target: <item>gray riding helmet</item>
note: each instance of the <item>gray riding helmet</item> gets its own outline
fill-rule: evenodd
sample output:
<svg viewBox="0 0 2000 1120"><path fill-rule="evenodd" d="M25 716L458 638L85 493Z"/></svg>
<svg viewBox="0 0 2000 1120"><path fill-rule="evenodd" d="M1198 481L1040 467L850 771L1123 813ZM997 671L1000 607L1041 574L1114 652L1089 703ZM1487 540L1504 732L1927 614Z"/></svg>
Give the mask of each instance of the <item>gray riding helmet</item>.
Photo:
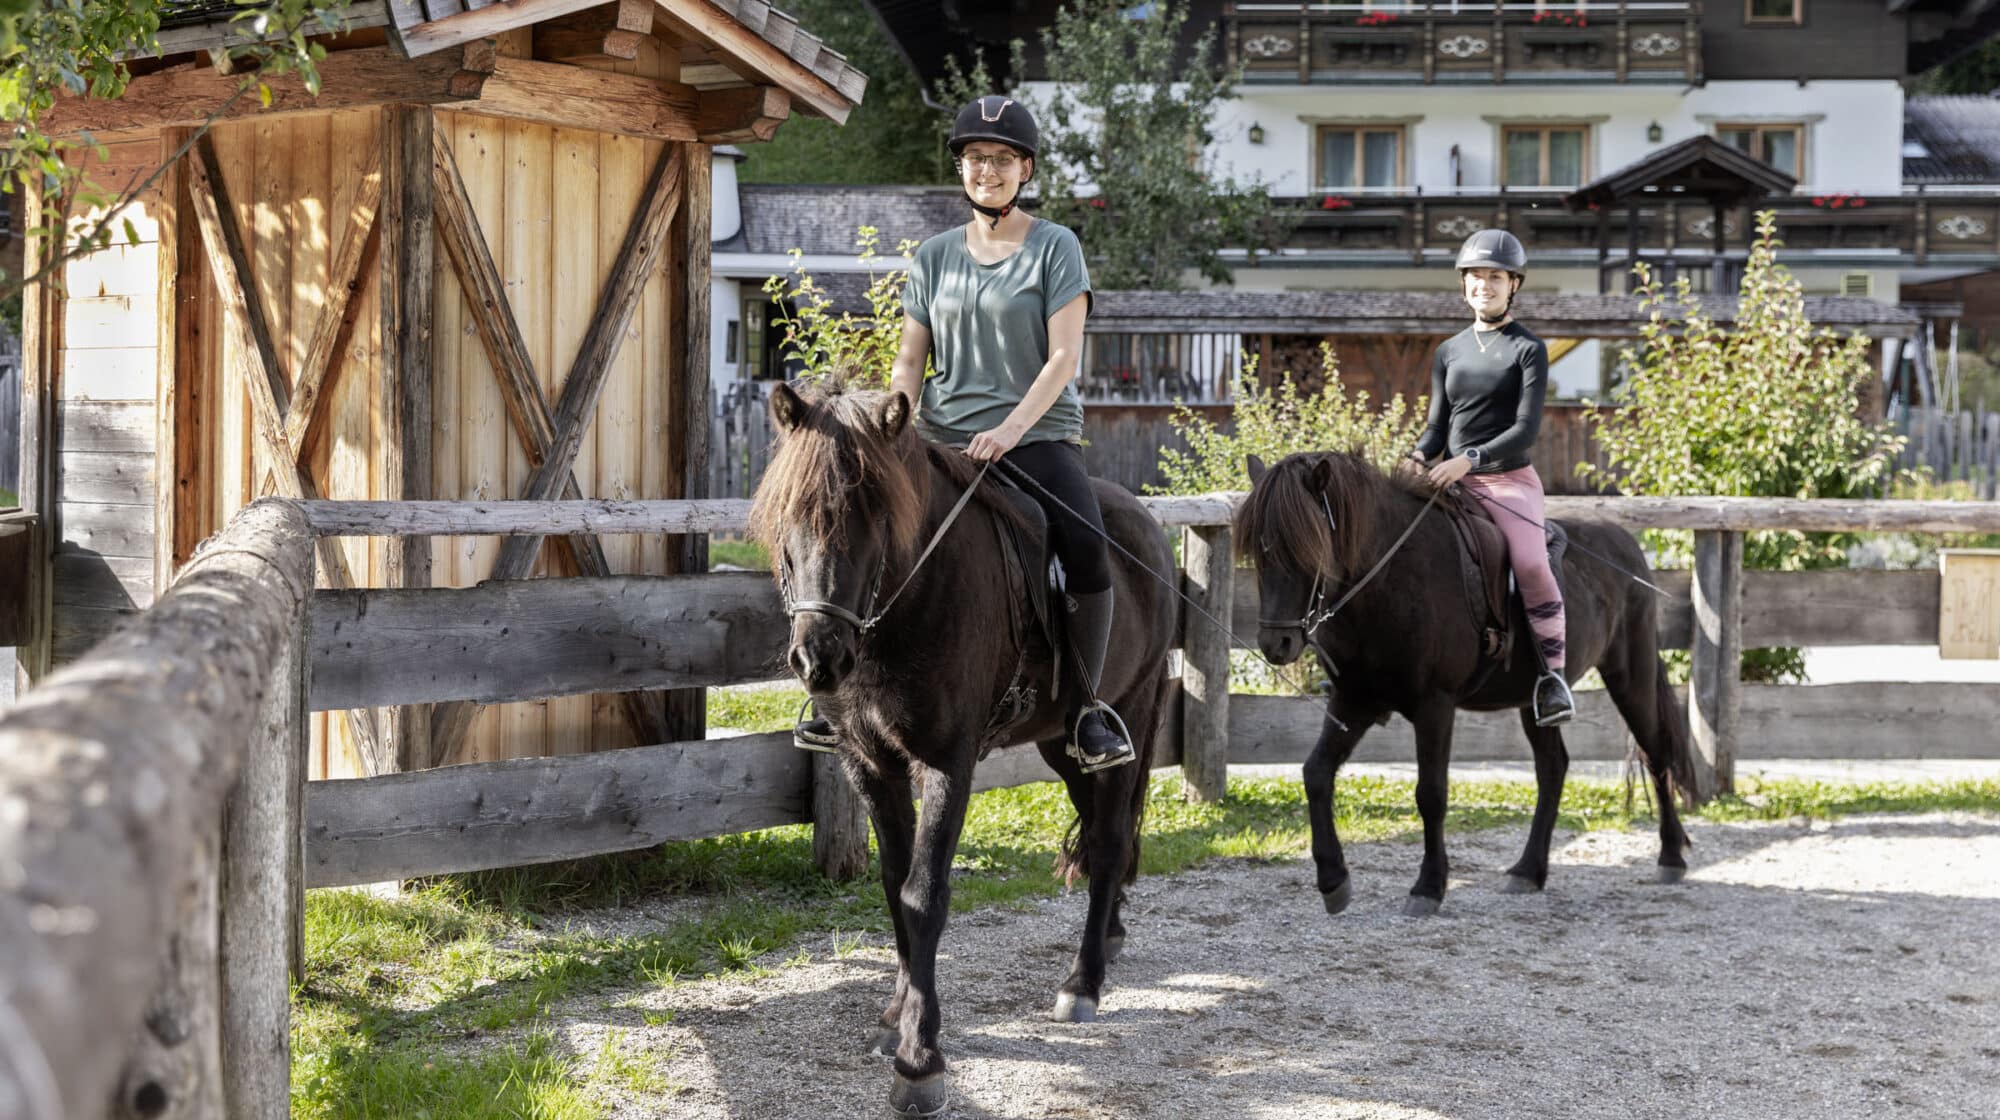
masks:
<svg viewBox="0 0 2000 1120"><path fill-rule="evenodd" d="M1461 271L1472 268L1499 268L1525 278L1527 255L1521 242L1508 231L1499 229L1482 229L1464 241L1454 266Z"/></svg>

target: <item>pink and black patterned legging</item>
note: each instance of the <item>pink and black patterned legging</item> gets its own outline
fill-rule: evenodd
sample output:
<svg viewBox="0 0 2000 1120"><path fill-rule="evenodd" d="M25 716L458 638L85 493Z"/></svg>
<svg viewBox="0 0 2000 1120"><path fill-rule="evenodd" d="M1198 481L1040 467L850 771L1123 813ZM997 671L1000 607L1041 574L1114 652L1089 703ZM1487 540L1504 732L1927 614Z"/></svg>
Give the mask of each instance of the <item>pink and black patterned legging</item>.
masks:
<svg viewBox="0 0 2000 1120"><path fill-rule="evenodd" d="M1543 658L1550 669L1559 671L1565 666L1565 614L1560 589L1549 565L1544 530L1544 495L1542 483L1532 465L1492 474L1468 474L1461 480L1467 491L1484 503L1506 540L1509 560Z"/></svg>

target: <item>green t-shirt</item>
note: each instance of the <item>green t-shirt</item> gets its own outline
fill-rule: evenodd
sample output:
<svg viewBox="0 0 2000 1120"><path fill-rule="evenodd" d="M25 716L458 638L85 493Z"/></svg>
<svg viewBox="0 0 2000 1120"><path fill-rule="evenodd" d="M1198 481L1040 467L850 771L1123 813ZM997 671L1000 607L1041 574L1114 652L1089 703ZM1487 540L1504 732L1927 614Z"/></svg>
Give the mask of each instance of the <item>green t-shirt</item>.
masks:
<svg viewBox="0 0 2000 1120"><path fill-rule="evenodd" d="M920 432L940 442L960 444L1002 423L1023 398L1049 358L1048 318L1091 288L1079 240L1069 228L1038 218L1030 228L1020 250L993 265L980 265L965 247L966 230L961 226L929 238L916 251L903 297L906 314L930 330L936 375L926 381L918 414ZM1073 380L1019 442L1081 441L1082 407Z"/></svg>

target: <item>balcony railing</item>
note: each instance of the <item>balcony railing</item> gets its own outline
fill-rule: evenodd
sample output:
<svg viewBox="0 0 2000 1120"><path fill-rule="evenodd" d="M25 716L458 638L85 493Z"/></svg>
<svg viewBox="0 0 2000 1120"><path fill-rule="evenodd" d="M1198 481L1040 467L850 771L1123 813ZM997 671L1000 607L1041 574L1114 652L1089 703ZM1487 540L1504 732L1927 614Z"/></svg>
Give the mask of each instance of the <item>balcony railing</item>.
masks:
<svg viewBox="0 0 2000 1120"><path fill-rule="evenodd" d="M1594 257L1599 237L1597 213L1565 210L1559 192L1508 190L1503 192L1434 194L1325 193L1279 200L1297 220L1280 257L1347 258L1364 265L1401 257L1413 263L1446 256L1478 229L1504 227L1522 238L1531 255L1555 253L1580 265ZM2000 259L2000 193L1985 191L1871 195L1831 192L1778 197L1724 213L1726 248L1740 254L1754 235L1754 210L1776 210L1779 236L1786 252L1873 262L1985 266ZM1638 245L1645 255L1667 260L1708 255L1714 244L1714 211L1704 200L1662 201L1642 203L1637 211ZM1622 207L1607 214L1607 240L1614 258L1623 258L1628 244L1627 215Z"/></svg>
<svg viewBox="0 0 2000 1120"><path fill-rule="evenodd" d="M1458 83L1520 81L1697 82L1701 76L1699 3L1680 0L1622 3L1470 3L1393 0L1387 3L1233 3L1225 5L1226 44L1231 63L1243 67L1245 83L1384 82Z"/></svg>

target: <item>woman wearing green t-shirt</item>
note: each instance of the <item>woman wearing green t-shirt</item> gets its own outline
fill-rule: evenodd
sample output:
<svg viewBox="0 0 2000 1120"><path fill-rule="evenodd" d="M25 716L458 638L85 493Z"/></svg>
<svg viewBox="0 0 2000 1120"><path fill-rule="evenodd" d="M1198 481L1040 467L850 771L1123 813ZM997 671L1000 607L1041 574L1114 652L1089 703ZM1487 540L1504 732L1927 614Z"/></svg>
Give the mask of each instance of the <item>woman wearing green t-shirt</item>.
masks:
<svg viewBox="0 0 2000 1120"><path fill-rule="evenodd" d="M1049 517L1053 547L1064 568L1068 593L1075 605L1067 625L1082 669L1092 684L1101 679L1113 618L1111 577L1101 515L1081 454L1082 406L1073 382L1079 367L1092 290L1080 245L1073 231L1018 210L1019 191L1033 176L1039 136L1030 112L1012 99L991 95L969 103L959 112L949 144L974 214L966 224L931 238L916 251L904 297L906 316L890 387L918 403L917 424L926 437L958 447L980 462L1004 458L1060 500L1061 507L1036 492ZM1072 716L1072 752L1088 772L1131 761L1134 750L1115 723L1080 699ZM927 359L937 372L925 381Z"/></svg>

